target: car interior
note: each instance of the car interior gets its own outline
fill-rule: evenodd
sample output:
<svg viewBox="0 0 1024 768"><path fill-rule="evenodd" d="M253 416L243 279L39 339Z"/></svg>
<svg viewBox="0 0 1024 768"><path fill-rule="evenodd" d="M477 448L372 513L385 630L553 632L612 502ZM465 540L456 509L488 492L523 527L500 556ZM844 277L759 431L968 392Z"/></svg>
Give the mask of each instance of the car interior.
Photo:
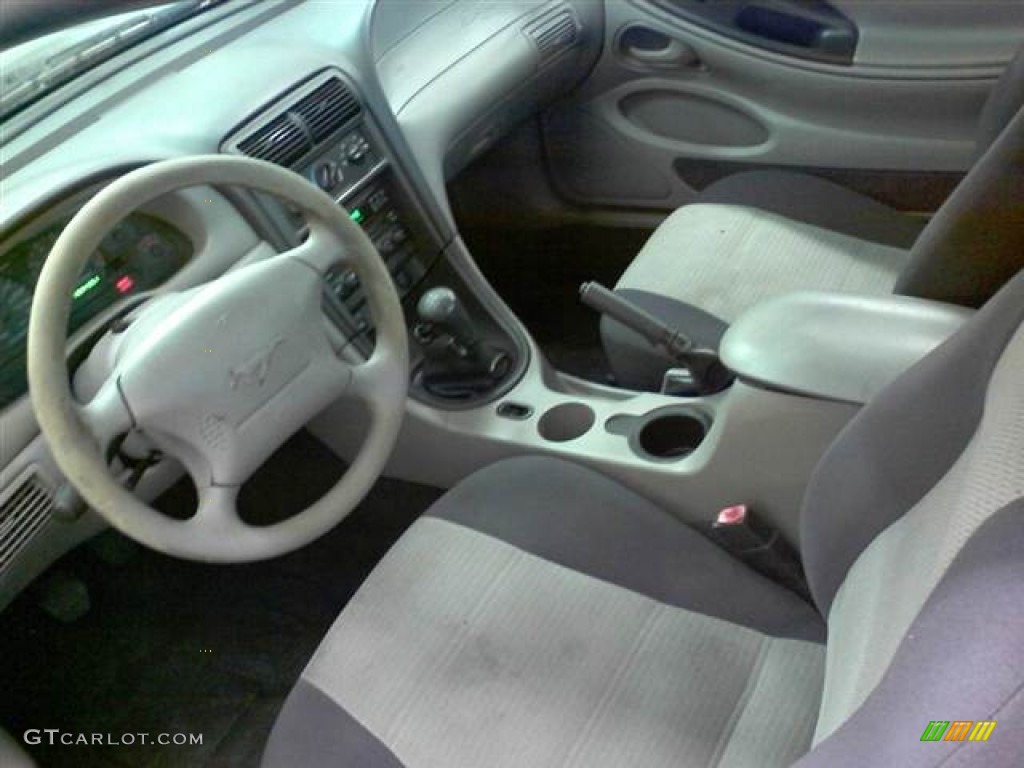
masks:
<svg viewBox="0 0 1024 768"><path fill-rule="evenodd" d="M365 766L369 768L1020 766L1024 753L1024 3L1019 0L133 0L1 2L0 29L0 766Z"/></svg>

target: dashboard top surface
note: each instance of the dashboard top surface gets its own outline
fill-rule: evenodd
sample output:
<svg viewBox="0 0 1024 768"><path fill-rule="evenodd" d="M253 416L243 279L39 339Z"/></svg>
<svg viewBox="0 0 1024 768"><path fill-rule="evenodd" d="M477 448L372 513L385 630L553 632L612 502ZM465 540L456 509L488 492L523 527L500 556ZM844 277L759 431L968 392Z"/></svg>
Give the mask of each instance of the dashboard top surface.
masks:
<svg viewBox="0 0 1024 768"><path fill-rule="evenodd" d="M346 13L338 13L334 3L262 3L165 47L123 71L117 72L53 113L35 120L30 128L5 145L0 160L4 183L4 201L0 225L6 231L15 221L82 180L108 175L114 170L171 157L218 152L223 137L274 98L317 70L339 66L373 94L375 80L362 62L361 20L370 3L354 0L345 4Z"/></svg>

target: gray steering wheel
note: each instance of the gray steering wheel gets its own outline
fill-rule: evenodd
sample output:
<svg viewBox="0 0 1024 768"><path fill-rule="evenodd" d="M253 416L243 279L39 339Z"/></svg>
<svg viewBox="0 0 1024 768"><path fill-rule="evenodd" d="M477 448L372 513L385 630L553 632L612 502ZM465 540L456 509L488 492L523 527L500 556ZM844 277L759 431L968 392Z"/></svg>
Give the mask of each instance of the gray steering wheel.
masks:
<svg viewBox="0 0 1024 768"><path fill-rule="evenodd" d="M382 471L400 429L408 385L408 340L400 301L384 263L365 234L332 199L298 175L274 165L246 158L211 155L159 162L129 173L106 187L79 211L55 244L41 272L33 301L28 338L28 370L31 396L37 419L58 466L87 502L116 529L154 549L185 558L220 562L260 560L296 549L330 530L359 503ZM287 252L231 272L200 287L150 302L117 339L110 374L89 403L79 403L71 392L67 362L67 330L73 290L88 259L115 224L138 207L176 189L207 184L245 187L277 196L306 213L310 234L303 244ZM329 404L346 395L363 400L370 415L368 434L347 472L318 502L285 521L266 526L250 526L239 517L235 501L241 484L291 435ZM169 518L139 500L115 478L107 460L107 449L119 436L136 430L186 467L199 493L198 510L188 521ZM346 363L333 347L321 306L323 274L338 262L352 268L360 278L376 327L376 346L370 359L358 364Z"/></svg>

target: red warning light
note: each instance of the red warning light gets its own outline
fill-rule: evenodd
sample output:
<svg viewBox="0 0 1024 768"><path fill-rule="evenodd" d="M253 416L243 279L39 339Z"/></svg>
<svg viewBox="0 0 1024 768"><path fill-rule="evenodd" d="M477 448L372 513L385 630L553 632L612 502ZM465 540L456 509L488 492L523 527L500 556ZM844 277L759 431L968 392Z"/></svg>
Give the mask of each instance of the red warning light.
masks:
<svg viewBox="0 0 1024 768"><path fill-rule="evenodd" d="M122 294L127 294L135 287L135 281L130 275L123 275L114 283L117 291Z"/></svg>

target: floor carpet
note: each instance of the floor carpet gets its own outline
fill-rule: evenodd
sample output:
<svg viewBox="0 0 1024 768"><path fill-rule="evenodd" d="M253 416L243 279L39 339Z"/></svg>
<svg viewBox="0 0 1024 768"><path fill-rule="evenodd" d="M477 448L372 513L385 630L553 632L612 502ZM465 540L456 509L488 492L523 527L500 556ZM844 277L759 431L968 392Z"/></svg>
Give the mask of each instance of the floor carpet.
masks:
<svg viewBox="0 0 1024 768"><path fill-rule="evenodd" d="M0 720L15 736L30 728L57 728L70 733L163 733L203 734L201 746L30 746L42 768L107 766L114 768L257 766L264 742L285 696L335 617L388 547L441 492L434 488L383 479L351 516L323 538L292 554L266 562L245 565L215 566L173 559L142 548L111 532L65 556L49 573L82 580L89 588L91 611L71 624L58 622L38 608L38 587L21 595L0 617ZM317 497L345 470L342 464L310 435L300 432L248 484L242 505L250 519L273 520ZM161 502L173 511L189 510L193 494L185 483L169 492Z"/></svg>

